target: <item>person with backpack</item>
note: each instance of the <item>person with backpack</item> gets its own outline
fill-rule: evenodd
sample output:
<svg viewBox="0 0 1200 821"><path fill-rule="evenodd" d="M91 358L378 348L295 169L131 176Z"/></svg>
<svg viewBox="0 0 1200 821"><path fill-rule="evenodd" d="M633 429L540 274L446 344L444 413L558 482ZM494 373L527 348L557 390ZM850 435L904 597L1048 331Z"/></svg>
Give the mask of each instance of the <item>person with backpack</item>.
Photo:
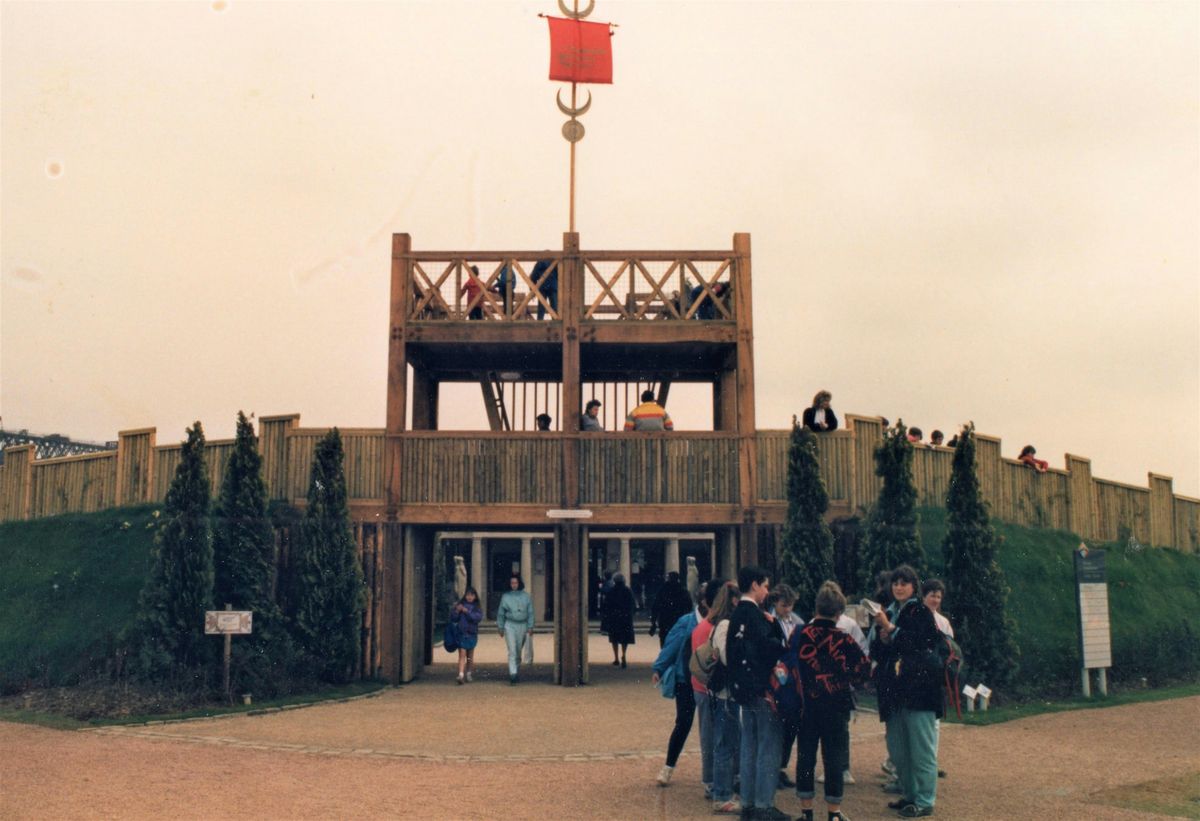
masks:
<svg viewBox="0 0 1200 821"><path fill-rule="evenodd" d="M729 623L740 598L739 589L731 582L719 583L706 619L698 624L691 637L692 657L690 664L694 685L704 689L711 726L709 735L712 781L711 795L714 814L742 814L742 805L734 790L734 773L738 763L740 739L740 707L732 700L728 685L728 660L726 653ZM702 731L701 740L703 770L705 736Z"/></svg>
<svg viewBox="0 0 1200 821"><path fill-rule="evenodd" d="M658 786L665 787L669 785L673 772L693 724L697 705L688 667L691 651L690 639L692 632L707 612L703 584L698 591L696 606L690 611L680 616L668 632L664 630L664 642L659 654L652 666L652 682L659 687L664 698L674 698L676 709L676 719L668 744L666 760L657 777ZM705 724L702 718L701 729L702 746ZM710 776L706 781L706 789L711 780Z"/></svg>
<svg viewBox="0 0 1200 821"><path fill-rule="evenodd" d="M759 821L790 821L789 817L774 806L783 741L783 724L768 700L771 676L786 647L782 629L776 620L763 611L762 606L769 593L770 580L765 570L756 566L745 566L738 571L738 585L741 598L730 619L726 649L731 695L741 708L740 768L743 814Z"/></svg>
<svg viewBox="0 0 1200 821"><path fill-rule="evenodd" d="M931 612L919 598L920 580L911 566L901 565L893 571L891 579L892 604L875 616L871 657L877 663L876 679L880 720L886 723L886 741L890 759L896 769L901 796L887 805L906 818L933 816L936 798L938 731L937 721L944 713L941 671L931 663L941 636Z"/></svg>
<svg viewBox="0 0 1200 821"><path fill-rule="evenodd" d="M815 616L807 625L793 632L789 644L789 676L797 682L803 696L803 716L800 724L798 757L796 771L796 792L801 801L802 813L798 821L813 821L814 775L817 749L820 745L825 770L824 793L829 821L848 821L841 811L844 786L842 765L849 745L849 717L854 705L853 686L866 680L870 672L870 662L852 637L838 628L837 619L845 611L846 599L836 582L826 580L818 591L815 604Z"/></svg>

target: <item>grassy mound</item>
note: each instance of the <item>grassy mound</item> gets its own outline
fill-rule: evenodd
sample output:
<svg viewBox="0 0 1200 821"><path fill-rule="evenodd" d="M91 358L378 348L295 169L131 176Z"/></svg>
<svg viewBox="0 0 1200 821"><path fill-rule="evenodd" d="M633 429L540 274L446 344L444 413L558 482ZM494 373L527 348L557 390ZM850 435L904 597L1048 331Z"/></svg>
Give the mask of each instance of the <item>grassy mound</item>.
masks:
<svg viewBox="0 0 1200 821"><path fill-rule="evenodd" d="M69 684L104 667L113 658L119 635L132 624L136 614L138 596L151 565L154 533L159 523L151 506L0 524L0 692L10 692L30 686Z"/></svg>
<svg viewBox="0 0 1200 821"><path fill-rule="evenodd" d="M1127 687L1154 686L1200 676L1200 630L1189 623L1189 614L1200 612L1200 557L1170 549L1128 550L1124 545L1090 545L1106 548L1113 658L1110 681ZM1071 532L1036 529L996 522L995 528L1002 541L997 557L1011 588L1008 611L1016 623L1016 641L1021 652L1016 694L1023 696L1058 694L1078 690L1080 656L1072 554L1081 540ZM938 507L920 510L922 538L933 574L939 575L944 568L940 545L945 532L946 512Z"/></svg>

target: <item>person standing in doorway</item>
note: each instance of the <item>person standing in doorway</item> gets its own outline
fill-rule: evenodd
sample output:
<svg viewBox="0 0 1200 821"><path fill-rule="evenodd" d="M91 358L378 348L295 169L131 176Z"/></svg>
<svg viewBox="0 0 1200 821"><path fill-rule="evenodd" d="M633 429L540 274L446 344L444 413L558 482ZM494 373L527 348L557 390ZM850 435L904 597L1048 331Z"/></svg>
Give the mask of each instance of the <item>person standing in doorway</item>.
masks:
<svg viewBox="0 0 1200 821"><path fill-rule="evenodd" d="M478 628L483 616L476 590L472 587L468 586L460 600L453 607L450 619L455 626L459 639L457 684L472 681L474 665L474 652L478 639Z"/></svg>
<svg viewBox="0 0 1200 821"><path fill-rule="evenodd" d="M602 632L606 632L614 654L613 666L627 667L626 653L629 644L635 643L633 623L634 598L626 583L624 575L616 572L613 577L613 589L605 598L601 621ZM618 645L621 649L618 658Z"/></svg>
<svg viewBox="0 0 1200 821"><path fill-rule="evenodd" d="M503 594L497 612L497 625L501 636L505 639L508 657L508 664L510 685L517 685L522 650L526 641L533 642L534 611L531 599L520 576L515 574L510 578L510 590Z"/></svg>

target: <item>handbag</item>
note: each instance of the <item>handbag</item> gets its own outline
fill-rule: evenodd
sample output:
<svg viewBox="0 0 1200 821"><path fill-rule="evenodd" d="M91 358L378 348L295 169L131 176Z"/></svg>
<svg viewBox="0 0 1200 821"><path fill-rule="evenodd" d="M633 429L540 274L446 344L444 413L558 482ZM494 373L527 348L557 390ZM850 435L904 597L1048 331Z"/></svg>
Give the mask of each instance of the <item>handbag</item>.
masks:
<svg viewBox="0 0 1200 821"><path fill-rule="evenodd" d="M446 625L443 632L443 645L445 650L451 653L456 652L459 648L459 635L458 630L454 622L450 621Z"/></svg>
<svg viewBox="0 0 1200 821"><path fill-rule="evenodd" d="M532 631L528 631L524 639L522 654L522 663L527 664L533 664L533 640Z"/></svg>

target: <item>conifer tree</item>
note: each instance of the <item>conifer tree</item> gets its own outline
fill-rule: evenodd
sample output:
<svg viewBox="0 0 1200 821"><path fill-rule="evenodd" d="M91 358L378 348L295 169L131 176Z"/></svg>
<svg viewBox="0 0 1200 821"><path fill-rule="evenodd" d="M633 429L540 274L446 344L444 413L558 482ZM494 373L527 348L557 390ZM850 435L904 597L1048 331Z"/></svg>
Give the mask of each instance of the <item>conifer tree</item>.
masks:
<svg viewBox="0 0 1200 821"><path fill-rule="evenodd" d="M267 513L267 489L262 474L262 462L252 424L243 413L239 411L235 444L226 468L215 512L214 535L214 603L218 610L228 602L236 610L253 611L252 635L235 639L232 644L231 675L233 690L267 696L275 694L286 681L291 642L273 595L273 583L275 570L274 533Z"/></svg>
<svg viewBox="0 0 1200 821"><path fill-rule="evenodd" d="M816 436L793 417L793 426L790 439L787 484L788 509L782 537L781 575L783 580L797 592L797 610L807 619L820 586L825 580L833 578L833 537L824 516L829 504L827 491L820 475Z"/></svg>
<svg viewBox="0 0 1200 821"><path fill-rule="evenodd" d="M993 688L1010 683L1016 670L1018 650L1013 639L1013 623L1005 611L1009 589L996 559L997 539L981 494L975 463L974 424L964 426L955 450L947 501L947 530L942 546L947 571L945 581L947 590L944 608L954 627L956 639L962 647L967 667Z"/></svg>
<svg viewBox="0 0 1200 821"><path fill-rule="evenodd" d="M892 569L901 564L909 564L920 573L924 572L926 561L918 530L917 497L913 477L913 447L907 438L907 429L901 420L894 426L884 430L883 441L875 448L876 475L882 478L883 484L879 497L868 517L862 560L859 564L861 589L868 593L873 590L875 576L879 571Z"/></svg>
<svg viewBox="0 0 1200 821"><path fill-rule="evenodd" d="M205 440L201 424L198 420L189 429L181 450L180 461L165 499L162 524L156 536L156 552L153 570L140 596L138 634L140 668L152 678L203 679L205 672L203 666L212 649L204 633L204 612L212 607L213 574L209 475L205 459Z"/></svg>
<svg viewBox="0 0 1200 821"><path fill-rule="evenodd" d="M300 529L299 552L294 565L293 623L297 640L322 680L334 682L348 682L356 669L360 651L361 618L364 605L364 586L361 566L351 531L343 466L343 449L339 431L335 428L318 442L314 455L305 516Z"/></svg>

